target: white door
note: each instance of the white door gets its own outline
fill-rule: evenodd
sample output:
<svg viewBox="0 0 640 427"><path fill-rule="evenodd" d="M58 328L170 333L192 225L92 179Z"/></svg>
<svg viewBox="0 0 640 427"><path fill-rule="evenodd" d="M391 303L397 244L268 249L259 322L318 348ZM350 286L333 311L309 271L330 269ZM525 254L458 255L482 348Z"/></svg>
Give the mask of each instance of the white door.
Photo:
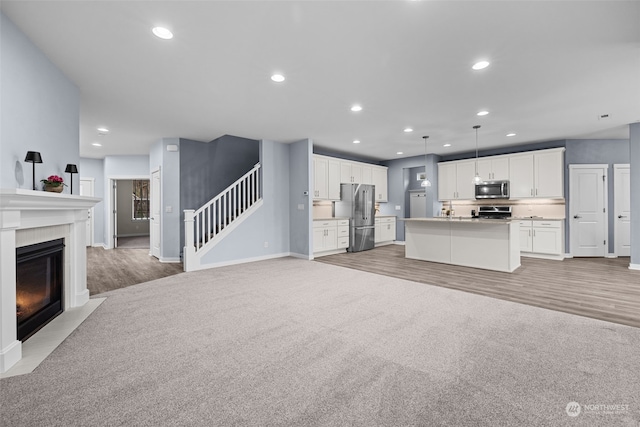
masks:
<svg viewBox="0 0 640 427"><path fill-rule="evenodd" d="M160 212L161 214L160 182L160 169L152 172L150 185L151 184L150 200L151 206L150 231L150 241L151 255L157 258L160 258L160 248L161 230L160 225L161 221Z"/></svg>
<svg viewBox="0 0 640 427"><path fill-rule="evenodd" d="M607 165L570 165L570 216L569 220L570 232L571 254L575 257L602 257L606 255L607 249L607 215L605 211L606 204L606 183Z"/></svg>
<svg viewBox="0 0 640 427"><path fill-rule="evenodd" d="M93 246L94 222L94 208L90 208L88 211L88 219L86 223L86 246L90 247ZM83 196L94 197L94 179L92 178L88 179L84 178L80 178L80 195Z"/></svg>
<svg viewBox="0 0 640 427"><path fill-rule="evenodd" d="M617 256L630 256L630 218L631 214L630 207L630 169L628 164L624 165L614 165L614 207L615 241L615 251Z"/></svg>
<svg viewBox="0 0 640 427"><path fill-rule="evenodd" d="M112 213L111 217L112 225L111 229L113 230L112 238L113 240L113 248L117 248L117 222L118 224L117 217L117 180L111 180L112 186L112 190L111 194L112 200L111 199Z"/></svg>

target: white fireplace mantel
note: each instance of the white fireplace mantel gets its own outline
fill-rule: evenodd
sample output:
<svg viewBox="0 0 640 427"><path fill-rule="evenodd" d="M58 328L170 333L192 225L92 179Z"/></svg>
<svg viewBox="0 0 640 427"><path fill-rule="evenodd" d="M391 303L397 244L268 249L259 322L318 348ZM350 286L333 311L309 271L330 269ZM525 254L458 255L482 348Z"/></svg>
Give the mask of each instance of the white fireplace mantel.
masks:
<svg viewBox="0 0 640 427"><path fill-rule="evenodd" d="M89 299L89 292L86 287L86 224L88 211L102 199L75 195L19 189L0 189L0 373L5 372L22 358L22 343L17 340L16 305L16 249L17 245L16 234L23 230L39 229L46 230L51 227L64 226L65 252L65 268L63 294L63 309L83 306ZM31 236L32 240L38 238Z"/></svg>

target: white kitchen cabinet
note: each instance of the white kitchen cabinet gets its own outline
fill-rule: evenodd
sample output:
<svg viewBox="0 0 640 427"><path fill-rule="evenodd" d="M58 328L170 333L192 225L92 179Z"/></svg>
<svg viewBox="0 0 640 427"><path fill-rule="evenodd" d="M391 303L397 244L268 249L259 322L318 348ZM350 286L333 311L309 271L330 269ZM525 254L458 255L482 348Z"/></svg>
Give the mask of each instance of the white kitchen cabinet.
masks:
<svg viewBox="0 0 640 427"><path fill-rule="evenodd" d="M370 184L368 185L374 184L373 181L372 172L372 167L367 165L362 165L361 169L362 171L362 178L360 183L365 184Z"/></svg>
<svg viewBox="0 0 640 427"><path fill-rule="evenodd" d="M564 162L563 149L559 150L545 150L534 154L535 197L546 198L562 198L564 194Z"/></svg>
<svg viewBox="0 0 640 427"><path fill-rule="evenodd" d="M456 198L456 184L457 180L456 175L456 162L438 163L438 200L452 200Z"/></svg>
<svg viewBox="0 0 640 427"><path fill-rule="evenodd" d="M492 156L490 157L482 158L478 159L478 171L483 181L504 180L509 180L509 156Z"/></svg>
<svg viewBox="0 0 640 427"><path fill-rule="evenodd" d="M328 200L340 200L341 195L340 194L341 187L340 176L340 161L332 158L327 158L328 166Z"/></svg>
<svg viewBox="0 0 640 427"><path fill-rule="evenodd" d="M314 156L313 161L313 167L314 169L313 174L314 178L313 187L313 200L324 200L328 199L328 161L326 158L318 156Z"/></svg>
<svg viewBox="0 0 640 427"><path fill-rule="evenodd" d="M377 202L388 202L388 170L386 167L378 166L372 166L372 182L375 187L375 193L376 191L375 200Z"/></svg>
<svg viewBox="0 0 640 427"><path fill-rule="evenodd" d="M519 234L520 238L520 252L533 252L533 232L532 221L528 221L520 221L520 230Z"/></svg>
<svg viewBox="0 0 640 427"><path fill-rule="evenodd" d="M362 183L362 164L354 162L344 161L340 162L341 183Z"/></svg>
<svg viewBox="0 0 640 427"><path fill-rule="evenodd" d="M563 246L564 236L563 220L525 220L520 222L520 249L523 255L555 259L562 259L564 250Z"/></svg>
<svg viewBox="0 0 640 427"><path fill-rule="evenodd" d="M381 217L375 219L375 235L374 240L375 244L392 243L396 238L396 217Z"/></svg>
<svg viewBox="0 0 640 427"><path fill-rule="evenodd" d="M350 239L349 241L350 234L349 219L345 220L337 220L337 249L343 249L348 248L350 244Z"/></svg>
<svg viewBox="0 0 640 427"><path fill-rule="evenodd" d="M512 155L509 160L510 198L514 199L534 197L534 167L533 154L521 154L517 155Z"/></svg>
<svg viewBox="0 0 640 427"><path fill-rule="evenodd" d="M338 225L337 220L318 220L313 222L313 248L314 254L322 252L331 251L338 249Z"/></svg>
<svg viewBox="0 0 640 427"><path fill-rule="evenodd" d="M542 150L524 154L511 155L509 161L510 197L513 199L532 198L564 198L564 148L557 149Z"/></svg>
<svg viewBox="0 0 640 427"><path fill-rule="evenodd" d="M472 181L475 175L475 160L471 161L467 160L463 161L438 163L438 200L470 200L475 198L475 189Z"/></svg>

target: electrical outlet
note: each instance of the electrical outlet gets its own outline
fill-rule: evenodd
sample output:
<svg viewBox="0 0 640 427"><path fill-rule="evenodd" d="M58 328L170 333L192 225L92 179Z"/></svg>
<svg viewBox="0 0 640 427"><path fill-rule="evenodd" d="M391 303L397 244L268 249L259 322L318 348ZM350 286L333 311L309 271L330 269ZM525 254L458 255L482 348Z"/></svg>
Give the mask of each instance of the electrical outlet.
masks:
<svg viewBox="0 0 640 427"><path fill-rule="evenodd" d="M268 248L268 241L265 241L264 244L264 248Z"/></svg>
<svg viewBox="0 0 640 427"><path fill-rule="evenodd" d="M395 205L395 209L396 211L400 211L401 210L401 206L399 205Z"/></svg>
<svg viewBox="0 0 640 427"><path fill-rule="evenodd" d="M298 210L304 210L304 204L298 204Z"/></svg>

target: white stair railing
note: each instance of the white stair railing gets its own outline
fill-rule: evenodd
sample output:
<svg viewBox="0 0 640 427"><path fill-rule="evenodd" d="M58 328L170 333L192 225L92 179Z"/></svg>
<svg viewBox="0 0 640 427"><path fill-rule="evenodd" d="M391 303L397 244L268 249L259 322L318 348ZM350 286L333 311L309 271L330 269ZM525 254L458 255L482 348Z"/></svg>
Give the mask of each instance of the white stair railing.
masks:
<svg viewBox="0 0 640 427"><path fill-rule="evenodd" d="M185 234L185 240L184 257L186 262L188 257L196 254L201 250L227 227L261 199L260 170L259 162L248 172L204 205L197 210L184 210Z"/></svg>

